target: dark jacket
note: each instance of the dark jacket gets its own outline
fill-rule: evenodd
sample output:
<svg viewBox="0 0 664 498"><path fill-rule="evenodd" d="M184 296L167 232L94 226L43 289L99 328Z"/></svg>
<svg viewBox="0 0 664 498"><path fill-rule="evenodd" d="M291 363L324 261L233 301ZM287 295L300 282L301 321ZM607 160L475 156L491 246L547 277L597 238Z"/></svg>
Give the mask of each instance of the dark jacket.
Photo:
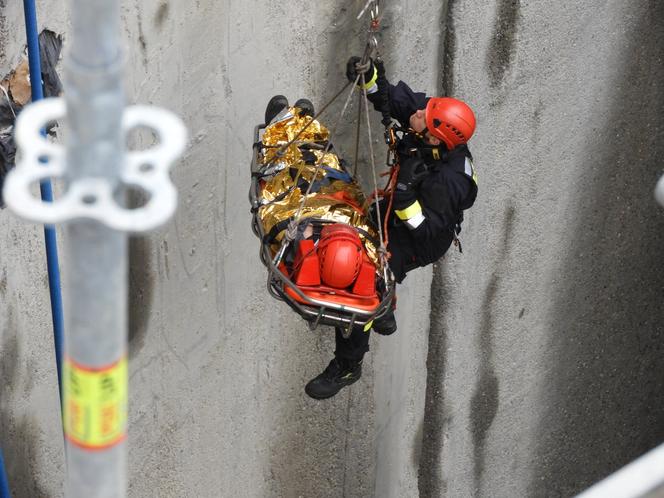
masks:
<svg viewBox="0 0 664 498"><path fill-rule="evenodd" d="M435 262L447 251L455 236L455 228L461 223L463 210L473 206L477 193L477 185L470 152L467 146L462 145L449 152L444 144L434 147L425 143L414 135L406 132L396 148L400 164L415 158L421 158L427 166L428 173L406 200L395 195L393 210L403 208L417 199L421 205L425 220L416 228L411 230L393 212L389 213L388 231L389 237L388 249L391 254L390 265L397 282L401 282L409 270ZM424 93L413 91L401 81L396 85L388 84L388 102L390 115L400 123L403 128L409 128L409 117L419 109L424 109L429 99ZM380 111L383 105L380 91L368 96L376 109Z"/></svg>

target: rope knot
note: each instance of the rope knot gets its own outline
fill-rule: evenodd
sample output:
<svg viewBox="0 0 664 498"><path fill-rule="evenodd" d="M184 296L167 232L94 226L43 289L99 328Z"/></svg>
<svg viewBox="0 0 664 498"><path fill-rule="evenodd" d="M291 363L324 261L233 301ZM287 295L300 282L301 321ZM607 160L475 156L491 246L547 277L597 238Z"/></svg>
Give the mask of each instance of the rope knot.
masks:
<svg viewBox="0 0 664 498"><path fill-rule="evenodd" d="M371 66L371 59L367 59L367 60L363 65L360 61L355 64L356 72L359 74L363 74L367 72Z"/></svg>
<svg viewBox="0 0 664 498"><path fill-rule="evenodd" d="M391 255L384 244L382 242L380 246L377 250L379 256L380 256L381 260L385 261L389 260L389 259Z"/></svg>
<svg viewBox="0 0 664 498"><path fill-rule="evenodd" d="M295 240L297 236L297 231L298 226L296 221L292 220L286 229L285 235L285 239L289 242L291 242Z"/></svg>

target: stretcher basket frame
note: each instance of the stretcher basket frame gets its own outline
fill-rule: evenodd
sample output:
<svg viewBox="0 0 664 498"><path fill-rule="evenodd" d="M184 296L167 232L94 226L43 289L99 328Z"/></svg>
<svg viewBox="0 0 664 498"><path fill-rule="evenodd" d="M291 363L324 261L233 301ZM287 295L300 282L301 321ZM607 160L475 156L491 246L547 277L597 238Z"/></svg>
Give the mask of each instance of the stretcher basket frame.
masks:
<svg viewBox="0 0 664 498"><path fill-rule="evenodd" d="M262 223L259 217L259 208L261 207L259 178L261 169L259 158L261 143L260 132L266 128L267 124L259 124L254 129L254 135L251 168L251 182L249 192L252 216L252 230L261 242L259 254L261 262L268 268L267 285L267 290L275 298L286 303L307 322L312 330L316 329L318 325L327 325L344 328L343 336L348 338L354 327L360 326L365 327L375 319L384 315L391 309L395 292L395 282L392 272L388 269L381 301L373 311L369 311L342 304L324 301L312 298L304 293L297 285L274 264L269 243L265 241L265 234ZM286 292L286 287L295 293L303 302L296 300ZM310 221L327 222L331 221L309 218Z"/></svg>

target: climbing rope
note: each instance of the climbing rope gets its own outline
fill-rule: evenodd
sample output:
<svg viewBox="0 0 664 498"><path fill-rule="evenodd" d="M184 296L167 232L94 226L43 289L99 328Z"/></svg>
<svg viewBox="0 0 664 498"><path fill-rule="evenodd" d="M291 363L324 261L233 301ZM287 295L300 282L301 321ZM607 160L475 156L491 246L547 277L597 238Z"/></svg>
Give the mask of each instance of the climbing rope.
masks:
<svg viewBox="0 0 664 498"><path fill-rule="evenodd" d="M358 107L357 122L355 138L355 142L353 168L353 177L357 177L357 173L359 158L359 150L360 134L361 124L363 96L361 93L358 93Z"/></svg>
<svg viewBox="0 0 664 498"><path fill-rule="evenodd" d="M365 72L361 72L361 78L364 97L364 105L367 128L372 170L372 176L375 196L375 205L380 244L379 253L381 257L383 265L384 269L387 262L387 251L383 227L381 221L381 216L379 202L377 193L378 189L376 173L375 158L373 146L373 141L368 107L367 90L365 87Z"/></svg>
<svg viewBox="0 0 664 498"><path fill-rule="evenodd" d="M390 256L387 250L388 239L387 214L391 208L393 198L390 194L384 225L381 219L381 213L379 199L381 197L377 182L375 156L373 145L373 140L368 107L368 98L365 75L371 66L371 56L376 52L376 59L380 57L376 35L380 27L379 6L379 0L369 0L358 17L362 17L367 8L371 7L371 21L365 50L360 63L356 64L356 71L361 75L362 89L361 100L364 107L370 153L373 187L373 192L370 197L375 203L376 220L378 226L380 245L378 249L385 280L387 281L387 261ZM361 123L359 112L356 136L356 169L357 167L357 152L359 148L359 131ZM387 128L390 121L389 116L385 117L384 113L383 123ZM392 170L388 184L388 190L396 173ZM384 70L381 63L380 71ZM390 156L388 152L388 164Z"/></svg>
<svg viewBox="0 0 664 498"><path fill-rule="evenodd" d="M377 182L375 157L368 105L365 74L371 66L370 61L378 46L376 34L380 26L379 9L378 0L368 0L358 17L359 20L370 7L371 21L364 53L360 62L356 66L357 75L347 96L343 107L332 131L329 136L334 136L350 102L355 87L361 82L362 92L359 99L358 118L358 129L356 133L355 163L353 176L356 176L357 170L361 118L363 105L365 113L369 143L372 170L373 192L372 197L375 201L375 205L380 245L377 249L380 258L385 280L388 281L387 268L387 260L389 256L387 249L387 218L384 227L382 222L379 201L379 191ZM300 201L297 211L289 223L279 249L273 259L273 265L278 265L286 251L287 245L296 238L298 225L308 198L322 164L332 144L329 139L324 149L314 166L313 177L310 181L307 189ZM294 138L279 147L275 157L281 157L285 152L319 116L323 114L331 104L339 98L352 82L348 82L342 89L338 91L308 123L296 134ZM295 177L294 182L296 186L303 170L301 166ZM388 207L391 207L391 198Z"/></svg>

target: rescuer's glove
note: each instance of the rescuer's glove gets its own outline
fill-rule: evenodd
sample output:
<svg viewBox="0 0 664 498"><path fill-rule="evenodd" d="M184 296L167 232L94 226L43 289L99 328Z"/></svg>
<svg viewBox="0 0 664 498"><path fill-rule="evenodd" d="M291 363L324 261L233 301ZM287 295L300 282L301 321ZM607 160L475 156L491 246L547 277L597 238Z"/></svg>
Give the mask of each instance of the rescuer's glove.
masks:
<svg viewBox="0 0 664 498"><path fill-rule="evenodd" d="M358 86L367 90L369 94L376 92L378 89L377 83L376 83L378 76L377 70L371 58L367 62L367 69L364 73L365 83L366 84L362 85L361 77L358 81ZM353 56L349 58L346 67L346 75L349 81L354 82L360 72L358 66L361 62L361 58L357 56Z"/></svg>
<svg viewBox="0 0 664 498"><path fill-rule="evenodd" d="M411 191L421 182L422 182L428 173L428 168L422 159L415 157L410 157L401 163L397 179L396 191Z"/></svg>

